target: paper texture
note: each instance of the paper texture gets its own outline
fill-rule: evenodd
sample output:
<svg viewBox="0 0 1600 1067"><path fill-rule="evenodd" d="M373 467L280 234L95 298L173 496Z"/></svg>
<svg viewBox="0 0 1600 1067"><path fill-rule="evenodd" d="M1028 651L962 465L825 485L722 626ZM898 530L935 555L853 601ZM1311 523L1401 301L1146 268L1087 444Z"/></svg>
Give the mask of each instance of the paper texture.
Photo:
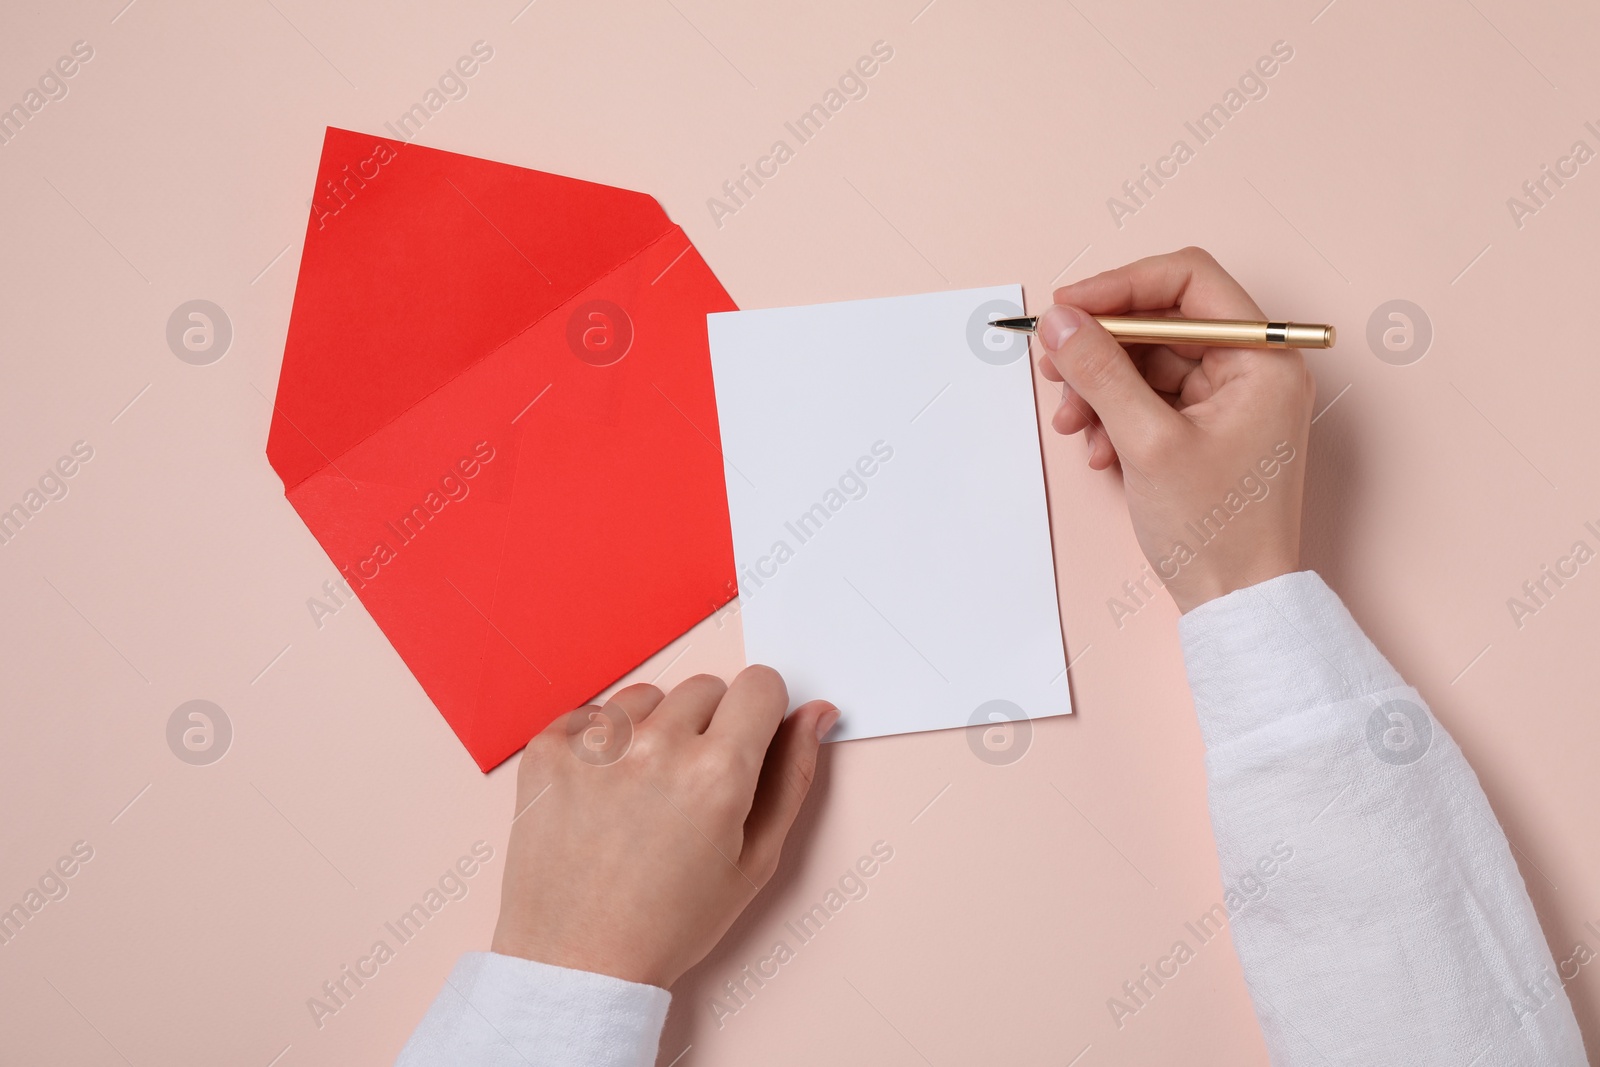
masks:
<svg viewBox="0 0 1600 1067"><path fill-rule="evenodd" d="M793 704L824 697L842 708L830 741L1070 713L1027 338L986 328L991 318L1022 313L1020 285L998 287L804 307L711 314L708 321L747 659L773 666L785 676Z"/></svg>

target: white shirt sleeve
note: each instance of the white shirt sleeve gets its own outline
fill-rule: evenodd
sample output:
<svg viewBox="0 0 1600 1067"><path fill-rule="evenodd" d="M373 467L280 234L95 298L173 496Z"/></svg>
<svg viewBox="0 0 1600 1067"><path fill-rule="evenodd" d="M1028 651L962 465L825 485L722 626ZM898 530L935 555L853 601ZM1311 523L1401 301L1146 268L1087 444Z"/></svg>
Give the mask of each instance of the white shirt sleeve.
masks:
<svg viewBox="0 0 1600 1067"><path fill-rule="evenodd" d="M1274 1066L1402 1064L1412 1067L1578 1067L1586 1062L1576 1022L1511 852L1475 775L1445 730L1361 631L1335 594L1312 572L1296 572L1230 594L1192 610L1179 621L1186 664L1205 744L1210 807L1225 889L1226 917Z"/></svg>
<svg viewBox="0 0 1600 1067"><path fill-rule="evenodd" d="M653 1067L671 995L661 988L493 953L476 952L464 954L397 1060L398 1067Z"/></svg>

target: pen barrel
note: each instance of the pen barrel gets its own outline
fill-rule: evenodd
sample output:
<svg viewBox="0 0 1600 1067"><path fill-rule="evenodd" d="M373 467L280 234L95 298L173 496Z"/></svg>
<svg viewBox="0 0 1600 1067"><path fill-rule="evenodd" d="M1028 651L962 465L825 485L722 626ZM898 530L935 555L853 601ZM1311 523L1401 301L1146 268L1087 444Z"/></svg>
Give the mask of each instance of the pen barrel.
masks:
<svg viewBox="0 0 1600 1067"><path fill-rule="evenodd" d="M1328 348L1333 346L1336 331L1330 325L1236 320L1198 320L1103 316L1096 316L1097 320L1117 341L1135 343L1175 343L1264 348Z"/></svg>

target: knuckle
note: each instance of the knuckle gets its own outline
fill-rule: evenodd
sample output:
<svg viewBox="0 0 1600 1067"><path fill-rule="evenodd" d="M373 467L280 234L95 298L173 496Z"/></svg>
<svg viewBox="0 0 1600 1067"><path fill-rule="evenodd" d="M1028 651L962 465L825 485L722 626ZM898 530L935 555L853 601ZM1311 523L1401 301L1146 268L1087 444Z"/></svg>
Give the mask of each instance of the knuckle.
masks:
<svg viewBox="0 0 1600 1067"><path fill-rule="evenodd" d="M744 668L739 677L747 680L747 684L754 683L757 694L762 697L777 700L787 705L787 689L786 684L780 673L772 667L762 664L754 664Z"/></svg>
<svg viewBox="0 0 1600 1067"><path fill-rule="evenodd" d="M752 664L744 669L740 674L759 681L764 685L783 686L784 684L781 674L773 668L764 664Z"/></svg>
<svg viewBox="0 0 1600 1067"><path fill-rule="evenodd" d="M1118 360L1122 358L1120 349L1114 343L1106 344L1090 344L1083 346L1083 350L1074 354L1073 361L1076 371L1075 379L1084 387L1084 391L1092 393L1101 392L1113 386L1116 381L1119 369Z"/></svg>
<svg viewBox="0 0 1600 1067"><path fill-rule="evenodd" d="M668 741L659 731L645 729L636 729L632 736L628 749L628 757L639 763L653 764L662 758L663 747Z"/></svg>
<svg viewBox="0 0 1600 1067"><path fill-rule="evenodd" d="M662 691L656 686L650 683L636 683L625 687L614 694L613 699L627 697L653 697L659 700L663 695Z"/></svg>
<svg viewBox="0 0 1600 1067"><path fill-rule="evenodd" d="M722 745L714 744L701 745L700 750L690 761L693 771L693 777L706 794L715 796L734 791L734 772L739 769L735 752Z"/></svg>
<svg viewBox="0 0 1600 1067"><path fill-rule="evenodd" d="M817 768L817 762L814 757L801 762L795 767L791 782L791 786L797 794L796 800L803 800L808 793L815 779Z"/></svg>
<svg viewBox="0 0 1600 1067"><path fill-rule="evenodd" d="M727 685L722 679L714 675L702 673L687 678L676 687L675 691L682 690L687 691L697 696L705 697L718 698L726 691Z"/></svg>

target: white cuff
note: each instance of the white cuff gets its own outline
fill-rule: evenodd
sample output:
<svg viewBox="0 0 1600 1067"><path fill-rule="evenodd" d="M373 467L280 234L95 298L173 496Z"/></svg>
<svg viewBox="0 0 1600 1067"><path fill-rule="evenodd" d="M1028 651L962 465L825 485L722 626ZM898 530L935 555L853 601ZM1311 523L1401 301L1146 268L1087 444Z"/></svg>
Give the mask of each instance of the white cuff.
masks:
<svg viewBox="0 0 1600 1067"><path fill-rule="evenodd" d="M652 1067L671 997L667 990L599 974L565 968L489 952L473 952L462 957L397 1062L397 1067L427 1067L468 1063L488 1065L511 1064L520 1067Z"/></svg>
<svg viewBox="0 0 1600 1067"><path fill-rule="evenodd" d="M1336 594L1311 570L1283 575L1202 604L1180 618L1179 630L1189 680L1206 748L1211 752L1265 725L1324 705L1406 686L1403 680L1357 625Z"/></svg>

